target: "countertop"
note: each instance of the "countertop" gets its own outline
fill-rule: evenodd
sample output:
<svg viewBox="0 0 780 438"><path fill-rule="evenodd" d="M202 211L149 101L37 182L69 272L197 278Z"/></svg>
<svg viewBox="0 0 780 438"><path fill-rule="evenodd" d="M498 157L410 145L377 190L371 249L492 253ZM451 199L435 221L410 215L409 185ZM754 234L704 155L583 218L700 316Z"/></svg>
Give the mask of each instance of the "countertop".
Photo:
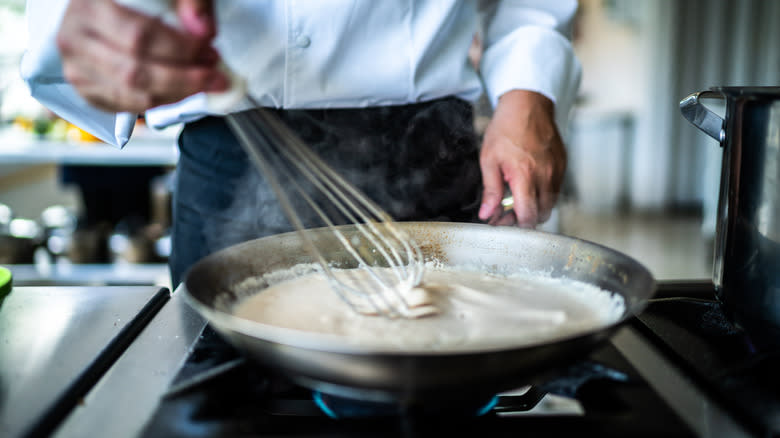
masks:
<svg viewBox="0 0 780 438"><path fill-rule="evenodd" d="M74 142L62 140L40 139L31 134L4 127L0 132L0 164L25 165L49 163L80 165L174 166L178 159L178 149L176 143L177 128L160 132L144 129L138 131L123 149L101 142Z"/></svg>
<svg viewBox="0 0 780 438"><path fill-rule="evenodd" d="M169 269L167 265L162 263L144 264L122 263L100 264L78 264L61 263L42 266L28 264L20 264L4 265L13 274L13 284L19 286L74 286L79 285L88 286L130 286L155 285L171 289Z"/></svg>
<svg viewBox="0 0 780 438"><path fill-rule="evenodd" d="M31 426L39 429L34 435L57 423L81 401L85 393L121 354L170 296L168 289L150 286L96 287L27 287L15 286L0 308L0 436L11 437L31 432Z"/></svg>

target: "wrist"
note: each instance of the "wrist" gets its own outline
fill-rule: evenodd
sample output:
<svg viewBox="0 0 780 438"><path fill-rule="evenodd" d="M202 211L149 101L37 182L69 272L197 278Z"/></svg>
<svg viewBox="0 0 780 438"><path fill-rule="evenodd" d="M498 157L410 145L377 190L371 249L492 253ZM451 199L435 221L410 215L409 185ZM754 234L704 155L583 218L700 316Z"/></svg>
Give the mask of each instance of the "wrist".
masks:
<svg viewBox="0 0 780 438"><path fill-rule="evenodd" d="M528 112L532 109L541 109L550 115L554 115L554 102L548 97L541 93L529 90L515 89L502 94L499 98L496 110L497 111L501 108L506 108L510 110L514 113L518 111Z"/></svg>

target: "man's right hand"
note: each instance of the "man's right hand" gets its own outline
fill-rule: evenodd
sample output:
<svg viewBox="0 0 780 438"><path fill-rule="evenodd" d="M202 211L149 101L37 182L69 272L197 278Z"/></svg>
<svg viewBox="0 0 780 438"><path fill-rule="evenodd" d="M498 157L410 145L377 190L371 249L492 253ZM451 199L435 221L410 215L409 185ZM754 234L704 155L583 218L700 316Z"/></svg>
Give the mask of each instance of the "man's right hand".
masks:
<svg viewBox="0 0 780 438"><path fill-rule="evenodd" d="M152 107L175 102L201 91L225 91L229 85L227 77L217 68L220 54L210 45L216 32L212 0L180 0L176 2L176 11L181 27L177 29L165 24L161 20L119 5L111 0L71 0L63 18L57 37L65 77L87 101L99 108L114 112L123 111L141 113Z"/></svg>

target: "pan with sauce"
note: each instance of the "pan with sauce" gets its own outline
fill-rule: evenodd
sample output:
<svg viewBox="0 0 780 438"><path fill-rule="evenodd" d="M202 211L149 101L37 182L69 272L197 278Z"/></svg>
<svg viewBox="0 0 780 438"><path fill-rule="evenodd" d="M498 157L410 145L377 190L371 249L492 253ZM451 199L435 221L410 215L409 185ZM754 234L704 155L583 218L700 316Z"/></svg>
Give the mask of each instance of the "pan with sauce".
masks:
<svg viewBox="0 0 780 438"><path fill-rule="evenodd" d="M543 273L527 273L505 276L493 275L478 271L448 267L428 267L423 283L427 298L438 310L436 314L416 319L393 319L377 316L366 316L352 311L331 289L325 276L319 273L312 273L283 280L257 293L246 293L247 297L234 305L233 314L242 318L273 326L333 336L346 344L387 351L433 351L454 352L538 344L605 327L620 319L626 310L622 296L588 284L569 279L553 278ZM364 275L356 270L336 271L336 275ZM248 289L255 283L249 279L238 287Z"/></svg>

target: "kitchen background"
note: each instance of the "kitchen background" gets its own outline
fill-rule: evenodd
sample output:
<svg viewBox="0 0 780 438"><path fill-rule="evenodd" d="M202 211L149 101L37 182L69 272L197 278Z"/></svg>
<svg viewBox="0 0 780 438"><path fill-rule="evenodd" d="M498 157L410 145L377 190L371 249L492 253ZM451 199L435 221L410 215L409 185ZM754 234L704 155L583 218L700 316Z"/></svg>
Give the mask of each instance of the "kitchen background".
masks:
<svg viewBox="0 0 780 438"><path fill-rule="evenodd" d="M689 93L720 85L780 85L780 2L757 0L582 0L575 35L575 47L584 69L581 93L567 134L570 154L569 175L555 218L545 229L594 241L627 253L647 265L658 279L709 277L720 168L720 147L681 118L677 103ZM21 264L14 270L15 281L26 284L52 282L91 283L167 283L166 236L169 177L176 160L175 128L157 133L139 124L134 140L122 151L95 142L76 127L52 117L30 97L18 76L18 61L25 45L24 0L0 0L0 227L0 264ZM75 216L84 215L92 199L100 199L103 206L127 203L130 195L115 195L126 187L114 187L113 195L82 194L76 185L64 183L73 170L85 172L124 172L123 181L138 180L130 185L149 195L139 219L124 217L107 227L98 219L127 212L94 211L95 223L74 233ZM107 243L103 251L98 249L100 241ZM713 109L723 111L714 100Z"/></svg>

